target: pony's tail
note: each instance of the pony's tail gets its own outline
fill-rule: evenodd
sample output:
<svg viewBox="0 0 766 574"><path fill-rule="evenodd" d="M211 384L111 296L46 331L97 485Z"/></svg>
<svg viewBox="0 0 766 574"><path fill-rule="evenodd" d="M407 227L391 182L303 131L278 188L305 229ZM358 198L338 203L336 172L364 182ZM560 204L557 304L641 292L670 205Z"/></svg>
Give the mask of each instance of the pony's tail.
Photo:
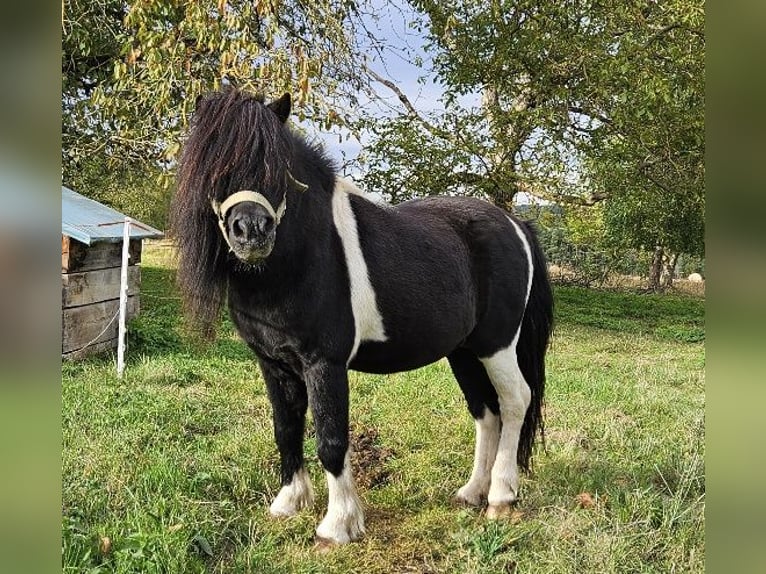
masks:
<svg viewBox="0 0 766 574"><path fill-rule="evenodd" d="M524 471L529 471L533 445L538 431L544 445L543 405L545 385L545 356L553 328L553 296L548 274L546 261L536 236L534 226L527 222L523 222L533 258L533 278L529 297L523 319L517 347L517 357L521 371L531 391L531 401L526 413L520 435L517 457L517 463Z"/></svg>

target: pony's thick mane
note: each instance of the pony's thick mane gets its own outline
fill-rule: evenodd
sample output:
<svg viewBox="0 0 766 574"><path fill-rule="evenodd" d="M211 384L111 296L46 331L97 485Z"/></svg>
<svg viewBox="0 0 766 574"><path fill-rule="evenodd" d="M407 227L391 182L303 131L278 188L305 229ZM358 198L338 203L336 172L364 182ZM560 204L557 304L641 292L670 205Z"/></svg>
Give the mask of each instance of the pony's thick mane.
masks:
<svg viewBox="0 0 766 574"><path fill-rule="evenodd" d="M239 189L267 189L283 194L292 151L292 138L288 130L265 105L262 97L229 88L202 98L198 103L182 153L177 172L177 188L170 210L170 233L176 242L178 258L177 282L185 302L185 309L193 327L208 339L213 337L227 288L226 266L228 251L211 210L210 198L221 200Z"/></svg>

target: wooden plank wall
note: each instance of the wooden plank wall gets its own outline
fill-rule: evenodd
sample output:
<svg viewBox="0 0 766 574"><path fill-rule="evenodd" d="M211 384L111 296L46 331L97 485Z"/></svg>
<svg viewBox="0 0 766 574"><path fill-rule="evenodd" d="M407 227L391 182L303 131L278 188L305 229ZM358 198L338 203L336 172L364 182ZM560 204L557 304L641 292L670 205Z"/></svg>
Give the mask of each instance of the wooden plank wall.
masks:
<svg viewBox="0 0 766 574"><path fill-rule="evenodd" d="M62 358L72 359L117 348L118 320L114 317L118 314L121 255L121 243L99 243L89 246L69 237L62 236ZM131 240L129 248L128 289L127 317L131 318L140 311L140 272L141 240Z"/></svg>
<svg viewBox="0 0 766 574"><path fill-rule="evenodd" d="M63 321L62 354L66 355L73 352L82 350L85 346L96 345L108 341L112 341L115 349L117 344L118 326L117 314L119 307L119 299L115 299L67 309L63 309ZM137 314L140 305L138 296L128 297L127 310L127 317L129 318ZM100 346L98 350L103 350Z"/></svg>
<svg viewBox="0 0 766 574"><path fill-rule="evenodd" d="M63 309L114 299L119 299L119 293L121 269L117 267L112 268L62 274L62 305ZM138 295L140 289L140 267L131 264L128 268L128 296Z"/></svg>
<svg viewBox="0 0 766 574"><path fill-rule="evenodd" d="M62 235L62 274L75 272L109 268L114 267L120 267L122 254L122 242L115 243L101 242L89 246L72 238ZM129 248L129 265L140 264L142 240L135 239L130 241Z"/></svg>

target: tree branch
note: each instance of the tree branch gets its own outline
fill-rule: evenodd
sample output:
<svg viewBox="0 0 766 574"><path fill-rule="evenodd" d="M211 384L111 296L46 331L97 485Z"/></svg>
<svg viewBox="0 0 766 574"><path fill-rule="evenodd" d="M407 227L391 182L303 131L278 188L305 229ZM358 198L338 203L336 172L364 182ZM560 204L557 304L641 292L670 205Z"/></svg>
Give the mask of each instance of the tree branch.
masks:
<svg viewBox="0 0 766 574"><path fill-rule="evenodd" d="M451 132L442 129L430 122L419 113L407 96L395 83L387 79L368 67L366 67L367 72L372 78L385 86L393 92L408 112L408 116L416 120L429 132L436 137L450 142L466 149L477 158L485 167L490 172L489 166L487 166L485 158L479 153L466 141L461 136L459 131Z"/></svg>
<svg viewBox="0 0 766 574"><path fill-rule="evenodd" d="M670 194L671 190L665 185L658 181L650 172L651 163L645 162L639 167L640 174L641 172L647 179L661 190L666 193Z"/></svg>
<svg viewBox="0 0 766 574"><path fill-rule="evenodd" d="M486 158L480 153L467 141L463 138L459 130L447 131L433 124L421 115L404 92L392 81L383 77L366 65L366 72L375 80L390 89L397 97L407 111L407 115L417 121L430 133L435 137L445 140L468 151L486 168L486 174L482 176L472 175L490 183L500 194L509 192L496 177L496 169L489 165ZM470 183L476 183L475 178ZM511 150L514 154L516 150ZM469 183L464 181L462 183Z"/></svg>
<svg viewBox="0 0 766 574"><path fill-rule="evenodd" d="M681 27L681 23L672 23L661 28L650 37L646 43L647 47L668 33L673 30Z"/></svg>
<svg viewBox="0 0 766 574"><path fill-rule="evenodd" d="M410 101L406 94L393 82L381 76L371 68L367 67L367 71L370 76L378 82L382 84L394 92L400 101L411 115L416 117L420 121L430 127L430 123L421 116ZM433 125L431 129L436 129Z"/></svg>
<svg viewBox="0 0 766 574"><path fill-rule="evenodd" d="M645 46L648 47L663 36L676 29L680 29L704 39L704 32L692 28L680 23L672 23L659 28L647 41Z"/></svg>

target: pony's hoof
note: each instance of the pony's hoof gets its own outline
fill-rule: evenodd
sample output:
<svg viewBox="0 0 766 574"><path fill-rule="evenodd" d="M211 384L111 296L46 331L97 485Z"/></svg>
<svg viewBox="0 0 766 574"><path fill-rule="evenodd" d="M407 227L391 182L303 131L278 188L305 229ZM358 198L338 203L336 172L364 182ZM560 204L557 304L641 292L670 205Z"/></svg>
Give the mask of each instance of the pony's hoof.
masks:
<svg viewBox="0 0 766 574"><path fill-rule="evenodd" d="M323 529L320 525L315 534L316 547L323 547L327 546L334 547L345 545L351 543L356 542L362 539L365 533L363 526L359 525L359 528L346 531L329 532L327 529Z"/></svg>
<svg viewBox="0 0 766 574"><path fill-rule="evenodd" d="M480 497L467 497L462 495L459 493L452 497L451 502L453 506L460 508L481 508L485 500Z"/></svg>
<svg viewBox="0 0 766 574"><path fill-rule="evenodd" d="M512 512L512 505L509 503L501 503L497 504L491 504L487 507L486 514L486 518L492 520L498 520L507 518L511 516Z"/></svg>
<svg viewBox="0 0 766 574"><path fill-rule="evenodd" d="M331 539L323 537L317 535L315 538L314 551L320 554L328 554L341 545L339 543Z"/></svg>
<svg viewBox="0 0 766 574"><path fill-rule="evenodd" d="M315 536L317 541L329 541L337 545L341 545L360 540L365 535L364 521L364 517L361 512L361 508L357 506L356 508L357 514L350 513L345 516L341 516L330 514L326 515L316 529Z"/></svg>
<svg viewBox="0 0 766 574"><path fill-rule="evenodd" d="M280 500L275 500L269 508L269 516L273 519L281 520L290 518L296 516L302 508L304 506L299 506L280 504Z"/></svg>
<svg viewBox="0 0 766 574"><path fill-rule="evenodd" d="M273 520L278 520L276 521L285 520L296 516L297 512L288 512L280 510L272 510L270 509L268 513L269 517Z"/></svg>
<svg viewBox="0 0 766 574"><path fill-rule="evenodd" d="M288 518L296 515L303 509L314 504L314 497L310 479L305 469L300 469L294 476L290 484L283 486L269 508L270 515L275 518Z"/></svg>
<svg viewBox="0 0 766 574"><path fill-rule="evenodd" d="M486 504L487 500L487 489L489 485L485 485L485 487L477 486L469 482L469 483L459 488L453 497L453 504L464 507L480 508Z"/></svg>

